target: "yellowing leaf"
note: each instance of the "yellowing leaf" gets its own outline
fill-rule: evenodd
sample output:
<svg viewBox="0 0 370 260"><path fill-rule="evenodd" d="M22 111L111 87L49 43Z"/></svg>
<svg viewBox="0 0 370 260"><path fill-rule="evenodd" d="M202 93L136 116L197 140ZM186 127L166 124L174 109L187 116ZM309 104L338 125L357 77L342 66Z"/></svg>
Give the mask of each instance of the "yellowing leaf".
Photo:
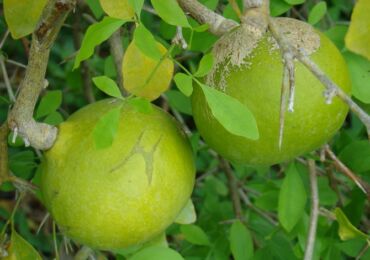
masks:
<svg viewBox="0 0 370 260"><path fill-rule="evenodd" d="M338 222L339 226L338 234L343 241L356 238L362 238L368 241L369 237L369 236L365 234L354 226L352 224L344 213L340 208L335 208L334 213Z"/></svg>
<svg viewBox="0 0 370 260"><path fill-rule="evenodd" d="M345 38L345 42L348 49L358 54L362 55L370 60L370 44L369 46L370 38L370 21L369 17L370 11L370 0L359 0L355 6L354 10L352 14L351 21L348 32Z"/></svg>
<svg viewBox="0 0 370 260"><path fill-rule="evenodd" d="M125 20L130 19L134 16L135 12L131 5L129 4L128 0L118 0L120 1L114 0L100 0L100 5L101 3L102 8L110 17L117 18Z"/></svg>
<svg viewBox="0 0 370 260"><path fill-rule="evenodd" d="M2 259L7 260L42 260L41 256L38 253L29 243L25 240L14 230L12 232L10 246L8 250L8 256Z"/></svg>
<svg viewBox="0 0 370 260"><path fill-rule="evenodd" d="M27 35L33 32L36 26L41 15L43 9L47 1L45 0L4 0L4 13L7 24L13 38L18 39Z"/></svg>
<svg viewBox="0 0 370 260"><path fill-rule="evenodd" d="M133 41L127 48L123 61L123 67L122 67L124 82L124 88L131 93L151 101L159 97L161 94L167 90L171 81L174 68L173 62L167 58L162 58L158 62L143 54ZM158 48L162 56L166 55L167 49L158 42Z"/></svg>

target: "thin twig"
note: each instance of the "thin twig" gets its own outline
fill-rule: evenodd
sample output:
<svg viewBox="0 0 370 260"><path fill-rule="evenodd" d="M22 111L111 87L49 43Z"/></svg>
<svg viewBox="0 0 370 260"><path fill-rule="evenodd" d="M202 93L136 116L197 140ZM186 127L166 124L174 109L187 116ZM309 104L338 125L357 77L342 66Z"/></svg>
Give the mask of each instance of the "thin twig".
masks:
<svg viewBox="0 0 370 260"><path fill-rule="evenodd" d="M10 32L11 31L7 30L4 35L0 43L0 50L1 50L5 43L7 39Z"/></svg>
<svg viewBox="0 0 370 260"><path fill-rule="evenodd" d="M230 19L227 19L220 15L214 12L198 2L197 0L177 0L180 5L184 11L188 13L196 20L201 24L209 24L209 31L214 34L220 36L224 34L232 29L238 25L236 22Z"/></svg>
<svg viewBox="0 0 370 260"><path fill-rule="evenodd" d="M228 182L229 190L232 202L235 215L236 218L241 219L242 219L242 209L239 195L238 190L237 182L233 172L230 165L224 158L220 158L220 165L221 167L224 171L228 180Z"/></svg>
<svg viewBox="0 0 370 260"><path fill-rule="evenodd" d="M8 156L8 134L9 130L7 122L4 122L0 127L0 186L1 186L3 182L8 180L9 178Z"/></svg>
<svg viewBox="0 0 370 260"><path fill-rule="evenodd" d="M51 47L70 10L74 8L75 4L75 0L50 0L45 7L38 26L33 34L30 54L25 76L20 86L20 91L14 106L9 115L8 122L11 129L15 132L20 134L24 139L26 144L30 143L34 148L42 150L48 149L53 145L57 135L57 128L48 124L36 122L33 117L34 109L39 96L45 85L45 76Z"/></svg>
<svg viewBox="0 0 370 260"><path fill-rule="evenodd" d="M310 181L311 199L311 208L310 217L309 230L306 243L305 251L304 260L309 260L313 259L313 255L316 237L317 226L319 213L319 200L318 187L316 169L315 161L311 159L308 160L308 161Z"/></svg>
<svg viewBox="0 0 370 260"><path fill-rule="evenodd" d="M178 26L177 25L176 33L175 37L172 39L172 43L177 45L181 47L183 49L187 49L188 47L188 45L186 41L183 36L182 29L182 27Z"/></svg>
<svg viewBox="0 0 370 260"><path fill-rule="evenodd" d="M123 95L127 95L123 85L123 77L122 64L124 53L124 51L122 43L122 34L119 28L118 30L114 32L108 41L110 46L111 55L112 55L117 73L117 80Z"/></svg>
<svg viewBox="0 0 370 260"><path fill-rule="evenodd" d="M342 172L343 173L355 183L363 192L367 197L370 202L370 185L363 180L359 177L353 172L341 161L337 157L327 144L324 147L327 154L330 159L333 160L334 165L338 171Z"/></svg>
<svg viewBox="0 0 370 260"><path fill-rule="evenodd" d="M27 66L21 63L10 59L6 59L5 62L22 68L27 68Z"/></svg>
<svg viewBox="0 0 370 260"><path fill-rule="evenodd" d="M4 81L8 94L9 97L12 102L15 102L15 96L10 82L6 68L4 61L4 59L2 55L0 53L0 65L4 80Z"/></svg>

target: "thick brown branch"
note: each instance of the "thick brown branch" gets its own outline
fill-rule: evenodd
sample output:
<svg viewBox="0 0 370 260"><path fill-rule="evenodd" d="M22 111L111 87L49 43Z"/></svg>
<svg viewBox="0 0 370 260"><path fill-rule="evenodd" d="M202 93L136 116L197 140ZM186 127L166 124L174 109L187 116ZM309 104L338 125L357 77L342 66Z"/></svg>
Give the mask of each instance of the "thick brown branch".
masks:
<svg viewBox="0 0 370 260"><path fill-rule="evenodd" d="M370 185L364 181L354 173L345 165L344 165L342 161L341 162L327 144L326 146L325 144L325 150L328 156L332 161L333 159L333 163L337 170L343 173L349 178L366 194L369 201L370 201Z"/></svg>
<svg viewBox="0 0 370 260"><path fill-rule="evenodd" d="M45 75L51 47L70 10L75 6L75 0L50 0L44 10L38 26L33 35L29 59L26 71L25 77L21 83L20 87L20 91L15 104L9 115L8 123L10 128L16 133L20 134L25 140L31 144L34 148L42 150L49 149L53 144L56 138L57 132L57 128L43 123L36 122L33 118L33 112L40 93L45 86Z"/></svg>
<svg viewBox="0 0 370 260"><path fill-rule="evenodd" d="M221 168L224 170L228 180L228 183L230 195L232 200L235 217L239 219L242 219L242 209L239 195L238 191L238 187L236 179L230 165L225 159L221 158L220 157Z"/></svg>
<svg viewBox="0 0 370 260"><path fill-rule="evenodd" d="M220 36L224 34L232 29L238 25L234 20L227 19L220 15L214 12L198 2L197 0L177 0L181 7L186 12L201 24L209 24L209 31L214 34Z"/></svg>

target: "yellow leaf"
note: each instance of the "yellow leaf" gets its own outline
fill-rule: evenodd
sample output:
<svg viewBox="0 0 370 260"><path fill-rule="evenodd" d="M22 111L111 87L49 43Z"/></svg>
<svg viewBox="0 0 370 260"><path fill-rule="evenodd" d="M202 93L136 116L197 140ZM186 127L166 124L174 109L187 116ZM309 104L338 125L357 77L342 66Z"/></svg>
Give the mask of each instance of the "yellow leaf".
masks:
<svg viewBox="0 0 370 260"><path fill-rule="evenodd" d="M134 10L129 3L128 0L100 0L100 4L101 4L103 10L111 17L125 20L133 18L135 13Z"/></svg>
<svg viewBox="0 0 370 260"><path fill-rule="evenodd" d="M370 16L369 18L370 10L370 0L359 0L355 6L354 10L352 14L351 21L347 34L345 38L345 42L348 49L358 54L362 55L370 60Z"/></svg>
<svg viewBox="0 0 370 260"><path fill-rule="evenodd" d="M123 67L122 67L124 82L124 88L131 93L151 101L159 97L161 94L167 90L171 81L174 68L173 62L168 58L163 59L156 61L147 56L141 52L134 42L131 42L126 51L123 61ZM158 43L158 48L162 56L166 54L167 50L164 46Z"/></svg>
<svg viewBox="0 0 370 260"><path fill-rule="evenodd" d="M46 0L10 0L4 0L4 13L7 24L13 38L18 39L27 35L34 31L40 17L43 9L46 3Z"/></svg>

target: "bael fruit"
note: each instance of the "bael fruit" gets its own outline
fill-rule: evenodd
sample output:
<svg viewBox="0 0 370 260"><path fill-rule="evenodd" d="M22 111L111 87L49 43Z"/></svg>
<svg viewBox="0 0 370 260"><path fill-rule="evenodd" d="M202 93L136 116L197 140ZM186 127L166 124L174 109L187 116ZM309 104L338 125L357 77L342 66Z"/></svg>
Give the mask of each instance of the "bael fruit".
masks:
<svg viewBox="0 0 370 260"><path fill-rule="evenodd" d="M75 113L65 122L60 125L58 138L52 149L46 152L41 168L41 189L44 202L62 232L76 241L97 249L111 250L141 244L161 234L174 220L188 201L193 188L195 172L192 150L185 135L180 129L173 118L154 105L152 111L146 114L139 112L129 104L107 99L87 106ZM101 117L113 108L122 105L118 132L111 146L104 149L95 149L92 130Z"/></svg>
<svg viewBox="0 0 370 260"><path fill-rule="evenodd" d="M203 92L199 86L195 86L192 101L193 113L196 125L201 135L210 146L220 154L231 161L253 165L270 165L282 162L318 148L334 135L342 124L348 111L348 107L338 98L334 97L331 104L327 104L323 95L325 88L313 74L296 60L295 65L296 84L295 91L294 112L285 112L285 122L282 146L279 149L279 123L280 101L283 69L282 56L278 45L270 33L257 31L251 26L244 24L223 37L215 44L213 51L215 62L211 71L204 80L208 85L214 87L237 99L251 110L255 117L261 138L255 141L231 134L214 118L206 102ZM304 50L310 57L337 85L342 87L345 92L350 92L350 83L349 76L345 62L340 53L325 35L315 30L309 25L300 21L288 18L276 18L275 22L280 30L293 46Z"/></svg>

